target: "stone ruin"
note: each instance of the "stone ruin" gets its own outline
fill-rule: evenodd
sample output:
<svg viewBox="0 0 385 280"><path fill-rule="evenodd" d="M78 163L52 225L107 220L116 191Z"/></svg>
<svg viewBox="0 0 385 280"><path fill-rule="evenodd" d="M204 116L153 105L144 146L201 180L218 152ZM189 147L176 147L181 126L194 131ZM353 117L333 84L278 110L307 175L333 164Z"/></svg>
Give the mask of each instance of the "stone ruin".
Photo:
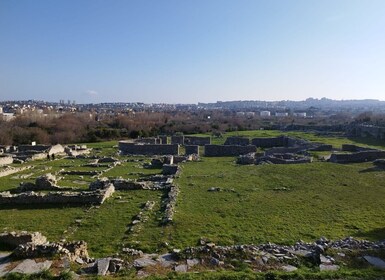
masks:
<svg viewBox="0 0 385 280"><path fill-rule="evenodd" d="M385 159L385 151L379 150L371 150L367 151L364 151L347 154L339 154L335 153L331 154L329 161L335 163L356 163L372 161L379 159Z"/></svg>
<svg viewBox="0 0 385 280"><path fill-rule="evenodd" d="M0 166L5 166L13 163L13 157L10 155L0 155Z"/></svg>
<svg viewBox="0 0 385 280"><path fill-rule="evenodd" d="M226 141L225 141L224 145L236 145L245 146L250 145L250 139L246 137L230 136L232 137L227 137Z"/></svg>
<svg viewBox="0 0 385 280"><path fill-rule="evenodd" d="M40 233L38 232L32 232L23 231L19 232L6 232L0 233L0 244L3 244L10 248L15 248L22 244L30 243L39 244L43 244L47 242L47 238Z"/></svg>
<svg viewBox="0 0 385 280"><path fill-rule="evenodd" d="M205 145L211 144L211 137L207 136L208 137L192 136L184 136L184 140L183 143L185 146L188 145L204 146Z"/></svg>
<svg viewBox="0 0 385 280"><path fill-rule="evenodd" d="M250 153L245 155L241 155L236 159L237 164L247 165L250 164L257 164L255 165L264 164L293 164L310 163L312 162L312 158L307 156L300 155L287 153L283 154L275 154L263 155L255 153Z"/></svg>
<svg viewBox="0 0 385 280"><path fill-rule="evenodd" d="M164 164L162 168L162 174L165 175L173 175L173 176L178 174L180 170L180 167L178 165L174 164Z"/></svg>
<svg viewBox="0 0 385 280"><path fill-rule="evenodd" d="M68 257L70 261L74 261L79 258L86 260L89 259L87 248L87 243L83 241L50 243L48 242L46 237L39 232L30 232L22 231L20 232L6 232L0 233L0 244L9 248L13 249L12 256L17 259L36 258L54 257L59 255Z"/></svg>
<svg viewBox="0 0 385 280"><path fill-rule="evenodd" d="M55 190L61 190L62 188L58 186L57 185L57 181L55 176L50 173L47 173L47 174L40 176L36 178L35 183L21 183L17 190L20 192L35 191L50 190L48 191Z"/></svg>
<svg viewBox="0 0 385 280"><path fill-rule="evenodd" d="M185 145L185 154L188 155L194 154L199 155L199 145Z"/></svg>
<svg viewBox="0 0 385 280"><path fill-rule="evenodd" d="M242 145L205 145L205 156L211 157L232 156L236 156L251 153L256 151L256 146L252 145L240 146Z"/></svg>
<svg viewBox="0 0 385 280"><path fill-rule="evenodd" d="M178 155L179 153L179 145L177 144L137 144L130 141L120 141L119 144L119 149L121 154L124 155Z"/></svg>
<svg viewBox="0 0 385 280"><path fill-rule="evenodd" d="M157 137L150 137L146 138L139 138L134 140L135 143L142 144L165 144L167 143L163 143L161 138Z"/></svg>
<svg viewBox="0 0 385 280"><path fill-rule="evenodd" d="M8 191L4 192L0 192L0 205L6 205L29 204L101 204L116 191L112 184L108 184L102 189L86 191L75 192L67 191L51 191L47 193L30 191L20 193L16 194L12 194ZM47 187L51 182L44 181L43 185ZM23 188L26 186L20 186Z"/></svg>

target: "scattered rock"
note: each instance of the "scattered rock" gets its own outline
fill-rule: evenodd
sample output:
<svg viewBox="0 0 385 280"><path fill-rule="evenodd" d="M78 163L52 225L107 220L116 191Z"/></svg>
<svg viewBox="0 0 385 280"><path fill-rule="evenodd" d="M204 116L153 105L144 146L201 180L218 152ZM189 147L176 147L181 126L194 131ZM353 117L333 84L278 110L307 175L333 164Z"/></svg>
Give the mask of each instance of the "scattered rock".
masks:
<svg viewBox="0 0 385 280"><path fill-rule="evenodd" d="M322 271L335 271L339 270L340 267L337 265L328 265L322 264L319 266L321 272Z"/></svg>
<svg viewBox="0 0 385 280"><path fill-rule="evenodd" d="M99 259L96 261L97 269L97 274L102 276L106 275L107 272L110 264L110 258L101 258L103 259Z"/></svg>

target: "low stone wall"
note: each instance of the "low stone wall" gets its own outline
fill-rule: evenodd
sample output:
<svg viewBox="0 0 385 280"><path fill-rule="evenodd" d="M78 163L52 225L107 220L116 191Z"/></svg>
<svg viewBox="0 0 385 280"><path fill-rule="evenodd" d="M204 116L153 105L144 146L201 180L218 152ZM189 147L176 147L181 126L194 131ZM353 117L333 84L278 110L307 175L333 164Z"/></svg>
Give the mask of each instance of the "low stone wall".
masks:
<svg viewBox="0 0 385 280"><path fill-rule="evenodd" d="M77 175L82 176L80 175L91 176L99 175L103 172L99 171L66 171L62 170L64 171L60 171L60 174L67 175Z"/></svg>
<svg viewBox="0 0 385 280"><path fill-rule="evenodd" d="M342 151L354 152L369 151L376 151L376 150L371 148L358 146L353 144L343 144L342 147Z"/></svg>
<svg viewBox="0 0 385 280"><path fill-rule="evenodd" d="M161 139L153 137L149 137L147 138L139 138L134 140L135 143L148 144L162 144L162 143Z"/></svg>
<svg viewBox="0 0 385 280"><path fill-rule="evenodd" d="M109 197L113 194L115 190L114 186L111 184L104 189L95 191L71 192L59 192L39 193L31 192L16 194L12 194L9 192L4 192L0 193L0 206L5 204L9 205L26 204L101 204Z"/></svg>
<svg viewBox="0 0 385 280"><path fill-rule="evenodd" d="M47 242L47 238L40 233L38 232L30 232L23 231L19 232L5 232L0 234L0 244L3 244L11 248L15 248L21 244L30 243L39 244L43 244Z"/></svg>
<svg viewBox="0 0 385 280"><path fill-rule="evenodd" d="M197 145L202 146L206 145L211 144L211 137L207 137L189 136L185 136L184 139L184 145Z"/></svg>
<svg viewBox="0 0 385 280"><path fill-rule="evenodd" d="M163 220L163 224L167 224L171 222L172 222L175 211L176 204L178 193L179 195L179 189L178 187L173 185L173 186L170 187L166 200L164 201L165 205L165 214Z"/></svg>
<svg viewBox="0 0 385 280"><path fill-rule="evenodd" d="M300 164L309 163L313 162L311 157L292 155L294 154L273 154L275 155L265 156L261 157L257 159L255 163L258 164L266 163L279 164Z"/></svg>
<svg viewBox="0 0 385 280"><path fill-rule="evenodd" d="M255 147L265 148L280 147L287 146L287 137L283 136L278 136L280 137L262 138L254 138L251 140L251 144L257 146Z"/></svg>
<svg viewBox="0 0 385 280"><path fill-rule="evenodd" d="M364 151L355 153L347 154L332 154L329 161L335 163L357 163L362 162L373 161L377 159L381 159L385 158L385 151L379 151L373 150L375 151Z"/></svg>
<svg viewBox="0 0 385 280"><path fill-rule="evenodd" d="M161 144L168 144L168 140L167 142L168 137L165 135L159 135L158 137L161 141L160 145Z"/></svg>
<svg viewBox="0 0 385 280"><path fill-rule="evenodd" d="M186 155L195 154L199 155L199 146L197 145L185 145L185 153Z"/></svg>
<svg viewBox="0 0 385 280"><path fill-rule="evenodd" d="M8 165L13 163L13 157L11 156L0 156L0 166L3 166Z"/></svg>
<svg viewBox="0 0 385 280"><path fill-rule="evenodd" d="M27 166L23 167L16 168L12 167L9 167L1 171L0 172L0 177L8 176L9 175L26 170L31 168L31 166Z"/></svg>
<svg viewBox="0 0 385 280"><path fill-rule="evenodd" d="M276 147L266 150L265 153L266 156L276 154L296 153L299 153L307 150L309 148L306 146L300 146L298 147Z"/></svg>
<svg viewBox="0 0 385 280"><path fill-rule="evenodd" d="M162 168L162 174L165 175L176 175L179 171L179 166L175 164L176 165L172 164L173 165L169 164L164 164Z"/></svg>
<svg viewBox="0 0 385 280"><path fill-rule="evenodd" d="M48 150L51 146L49 145L19 145L18 147L18 151L20 152L33 151L44 152Z"/></svg>
<svg viewBox="0 0 385 280"><path fill-rule="evenodd" d="M245 146L250 145L250 139L245 137L244 137L230 136L232 137L228 137L225 142L224 145L236 145Z"/></svg>
<svg viewBox="0 0 385 280"><path fill-rule="evenodd" d="M67 242L49 243L39 244L31 243L21 244L11 253L14 258L26 259L27 258L48 258L58 256L67 256L70 261L75 261L79 258L88 262L89 258L87 247L87 243L83 241L75 241L73 242Z"/></svg>
<svg viewBox="0 0 385 280"><path fill-rule="evenodd" d="M131 142L120 141L119 144L119 149L122 155L129 155L131 154L134 155L178 155L179 153L179 145L175 144L149 144L147 145L135 144Z"/></svg>
<svg viewBox="0 0 385 280"><path fill-rule="evenodd" d="M256 146L252 145L243 146L239 145L205 145L205 156L213 156L217 157L226 156L236 156L244 154L252 153L256 151Z"/></svg>
<svg viewBox="0 0 385 280"><path fill-rule="evenodd" d="M184 143L184 139L186 138L182 135L173 135L175 136L171 136L171 144L176 144L183 145Z"/></svg>

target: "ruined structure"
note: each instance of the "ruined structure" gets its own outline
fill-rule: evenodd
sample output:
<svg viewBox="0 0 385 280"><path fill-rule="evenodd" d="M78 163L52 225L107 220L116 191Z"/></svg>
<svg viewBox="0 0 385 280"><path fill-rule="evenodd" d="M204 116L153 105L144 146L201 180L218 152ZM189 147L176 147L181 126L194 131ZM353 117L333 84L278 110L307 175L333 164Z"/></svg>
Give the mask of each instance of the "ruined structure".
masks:
<svg viewBox="0 0 385 280"><path fill-rule="evenodd" d="M250 145L250 139L245 137L231 136L232 137L228 137L225 142L224 145L236 145L245 146Z"/></svg>
<svg viewBox="0 0 385 280"><path fill-rule="evenodd" d="M197 145L185 145L185 153L186 155L195 154L199 155L199 146Z"/></svg>
<svg viewBox="0 0 385 280"><path fill-rule="evenodd" d="M46 193L36 192L25 192L18 194L12 194L9 192L0 192L0 205L5 204L9 205L26 204L101 204L109 197L113 194L115 190L114 186L111 184L105 188L100 190L93 191L71 192L50 192Z"/></svg>
<svg viewBox="0 0 385 280"><path fill-rule="evenodd" d="M40 233L38 232L32 232L22 231L20 232L6 232L0 233L0 244L3 244L10 248L15 248L20 245L23 244L30 243L39 244L43 244L47 242L47 238Z"/></svg>
<svg viewBox="0 0 385 280"><path fill-rule="evenodd" d="M120 141L119 144L119 149L122 155L178 155L179 153L179 145L177 144L137 144L127 141Z"/></svg>
<svg viewBox="0 0 385 280"><path fill-rule="evenodd" d="M21 183L18 189L18 191L22 192L31 191L53 190L61 190L61 188L57 186L57 181L55 176L50 173L47 173L47 174L40 176L36 178L35 183Z"/></svg>
<svg viewBox="0 0 385 280"><path fill-rule="evenodd" d="M184 136L182 135L175 135L171 136L171 144L176 144L183 145L184 143Z"/></svg>
<svg viewBox="0 0 385 280"><path fill-rule="evenodd" d="M8 165L13 163L13 157L9 155L0 155L0 166L3 166Z"/></svg>
<svg viewBox="0 0 385 280"><path fill-rule="evenodd" d="M329 161L335 163L357 163L362 162L373 161L377 159L384 159L385 157L385 151L377 150L370 150L368 151L363 151L354 153L346 154L339 154L333 153L331 156Z"/></svg>
<svg viewBox="0 0 385 280"><path fill-rule="evenodd" d="M379 139L385 139L385 127L367 124L353 124L355 125L350 125L347 129L347 134L351 136L358 137L367 137Z"/></svg>
<svg viewBox="0 0 385 280"><path fill-rule="evenodd" d="M184 140L183 144L186 145L195 145L202 146L206 145L211 144L211 137L207 136L209 137L188 136L184 136Z"/></svg>
<svg viewBox="0 0 385 280"><path fill-rule="evenodd" d="M140 144L138 143L145 144L163 144L162 140L160 138L156 137L149 137L147 138L139 138L134 140L134 142Z"/></svg>
<svg viewBox="0 0 385 280"><path fill-rule="evenodd" d="M213 156L217 157L224 156L236 156L244 154L251 153L256 151L256 146L252 145L243 146L239 145L205 145L205 156Z"/></svg>

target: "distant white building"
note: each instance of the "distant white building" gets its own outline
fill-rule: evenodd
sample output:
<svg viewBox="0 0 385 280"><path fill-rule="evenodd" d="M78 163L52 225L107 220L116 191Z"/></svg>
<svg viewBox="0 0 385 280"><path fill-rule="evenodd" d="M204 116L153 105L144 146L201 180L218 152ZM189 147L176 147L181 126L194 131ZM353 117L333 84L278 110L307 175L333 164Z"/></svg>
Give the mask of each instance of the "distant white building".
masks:
<svg viewBox="0 0 385 280"><path fill-rule="evenodd" d="M3 114L3 107L0 106L0 114Z"/></svg>
<svg viewBox="0 0 385 280"><path fill-rule="evenodd" d="M293 116L298 117L299 117L305 118L307 116L306 112L297 112L293 113Z"/></svg>
<svg viewBox="0 0 385 280"><path fill-rule="evenodd" d="M260 114L261 117L270 117L271 114L270 111L261 111Z"/></svg>
<svg viewBox="0 0 385 280"><path fill-rule="evenodd" d="M275 115L277 117L287 117L288 115L288 113L286 112L276 112Z"/></svg>

